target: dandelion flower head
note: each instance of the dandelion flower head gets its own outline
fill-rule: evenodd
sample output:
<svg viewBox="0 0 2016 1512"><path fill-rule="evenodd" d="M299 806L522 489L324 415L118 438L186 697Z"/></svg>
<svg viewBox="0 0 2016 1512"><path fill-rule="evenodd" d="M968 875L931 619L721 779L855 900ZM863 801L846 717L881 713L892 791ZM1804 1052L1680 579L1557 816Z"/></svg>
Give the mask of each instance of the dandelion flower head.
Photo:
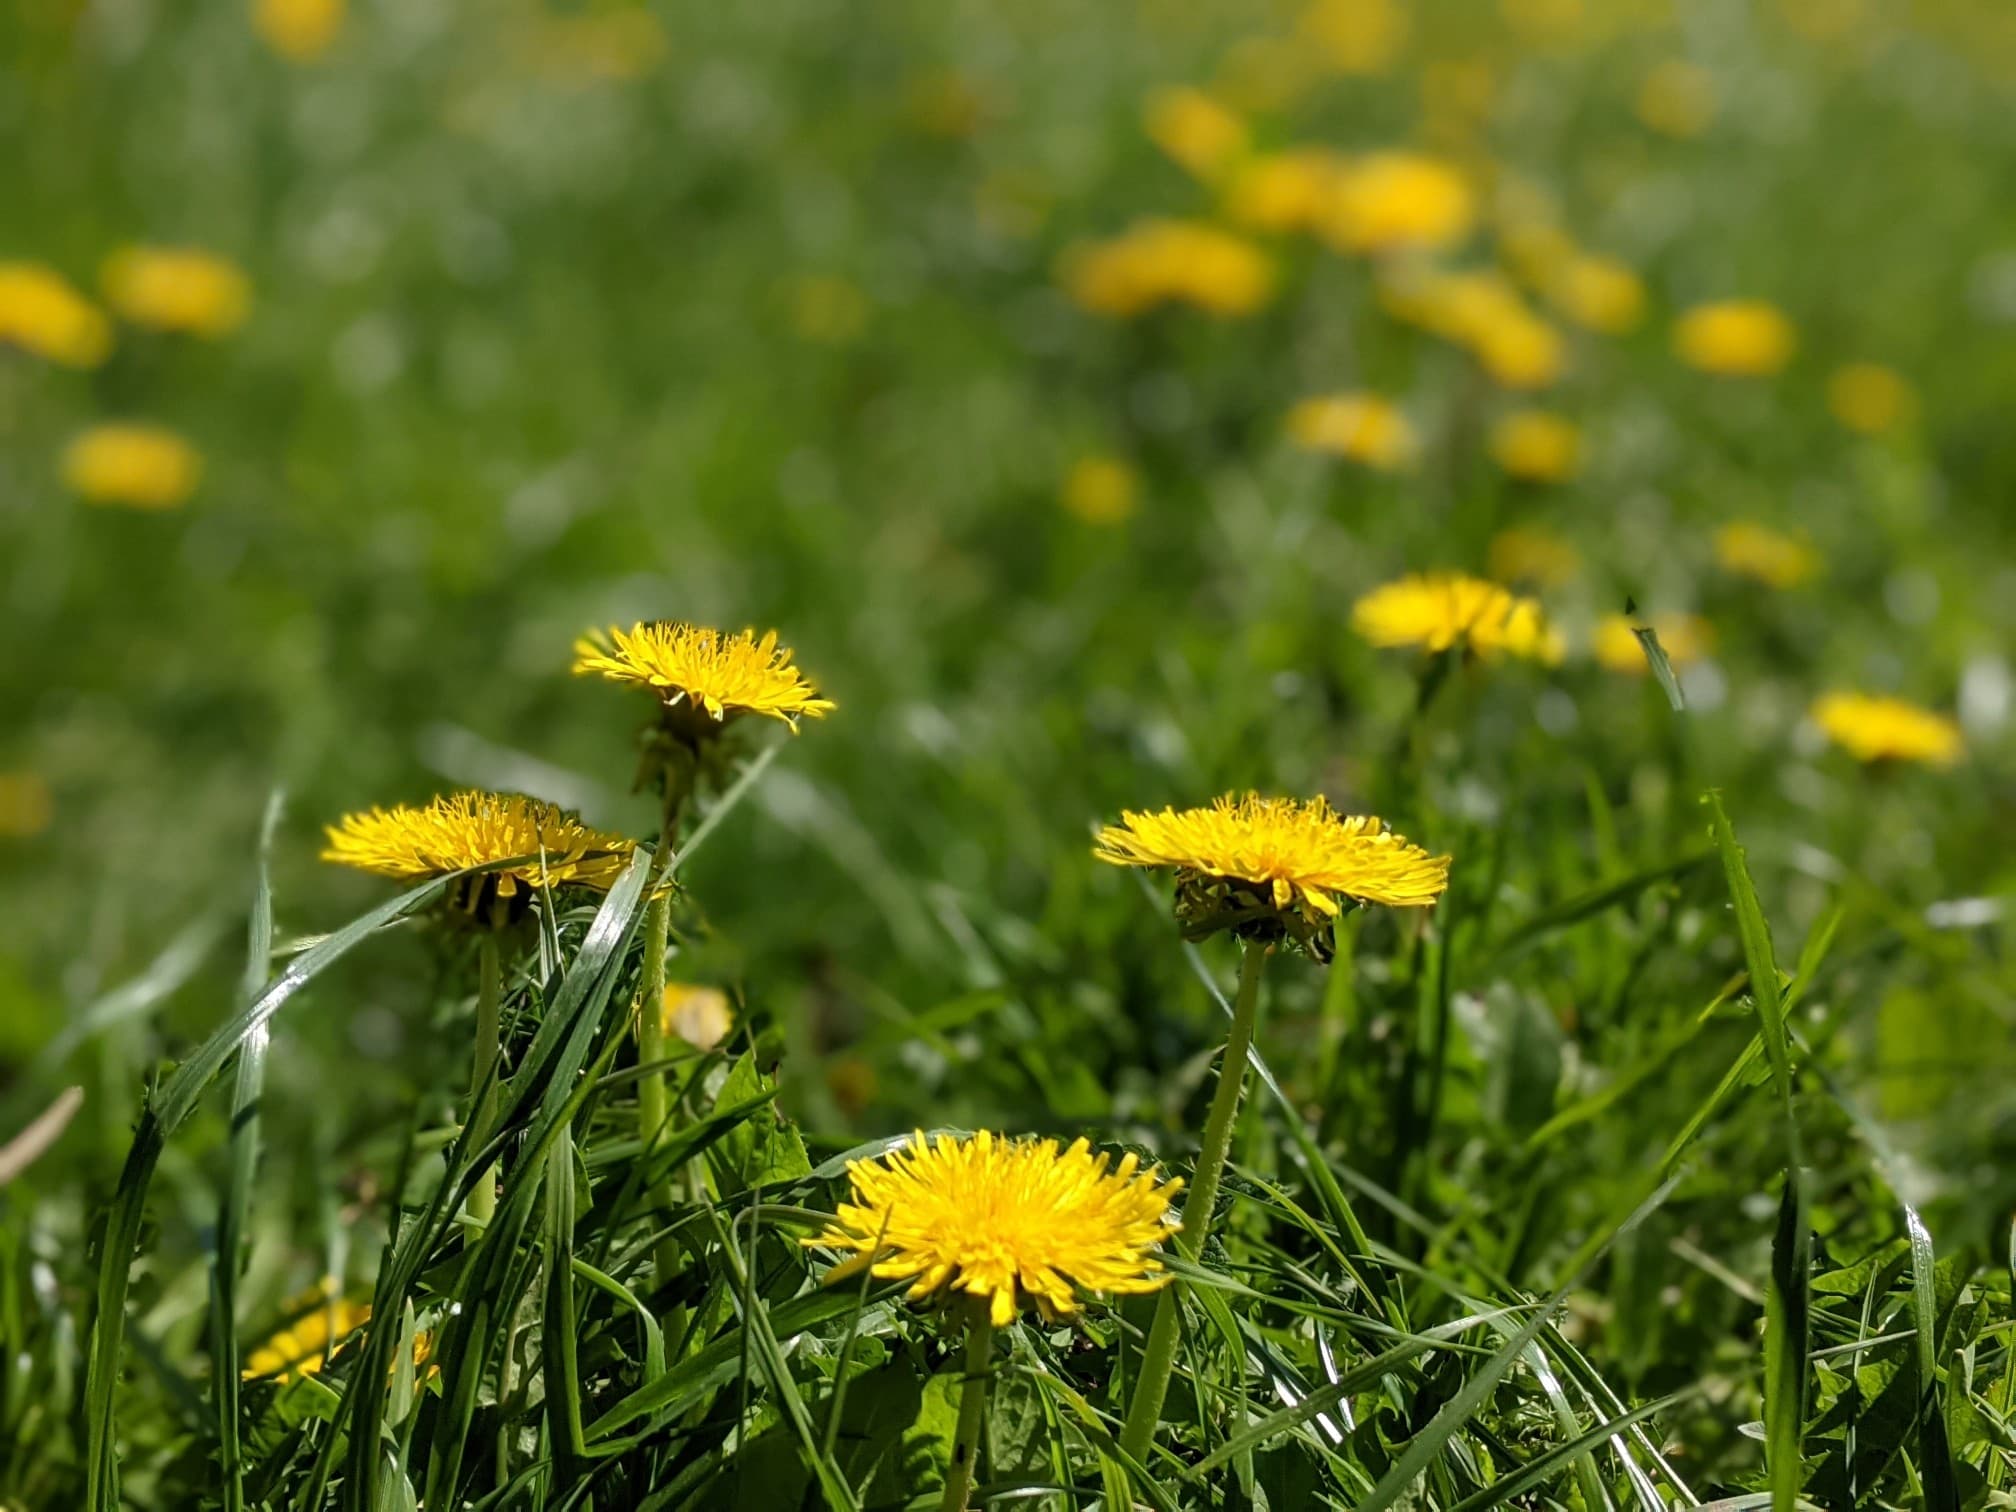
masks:
<svg viewBox="0 0 2016 1512"><path fill-rule="evenodd" d="M1063 260L1059 275L1074 300L1090 312L1114 318L1132 318L1164 304L1187 304L1223 318L1247 315L1263 306L1275 292L1274 268L1265 254L1250 242L1218 227L1196 221L1160 218L1141 221L1117 237L1070 250Z"/></svg>
<svg viewBox="0 0 2016 1512"><path fill-rule="evenodd" d="M1467 180L1455 167L1439 159L1406 152L1391 151L1370 154L1351 162L1341 176L1325 226L1330 240L1342 251L1374 255L1406 251L1429 251L1450 247L1467 237L1475 218L1475 198Z"/></svg>
<svg viewBox="0 0 2016 1512"><path fill-rule="evenodd" d="M1298 19L1298 33L1313 49L1323 66L1333 73L1349 76L1369 76L1388 72L1406 43L1409 27L1407 9L1396 0L1311 0Z"/></svg>
<svg viewBox="0 0 2016 1512"><path fill-rule="evenodd" d="M1342 171L1342 160L1324 148L1297 148L1248 157L1228 181L1224 199L1225 214L1234 222L1259 231L1280 233L1317 230L1322 224Z"/></svg>
<svg viewBox="0 0 2016 1512"><path fill-rule="evenodd" d="M1644 622L1652 629L1670 664L1676 668L1693 664L1707 655L1714 645L1713 629L1705 619L1693 614L1660 614L1640 622L1619 613L1603 617L1593 634L1592 649L1595 659L1608 670L1628 675L1646 675L1650 669L1643 647L1633 625Z"/></svg>
<svg viewBox="0 0 2016 1512"><path fill-rule="evenodd" d="M1894 429L1911 417L1916 407L1915 396L1906 380L1891 368L1872 362L1854 362L1838 368L1828 379L1827 396L1830 411L1844 427L1865 435L1879 435Z"/></svg>
<svg viewBox="0 0 2016 1512"><path fill-rule="evenodd" d="M1547 297L1568 319L1585 328L1609 335L1623 334L1636 327L1642 317L1646 300L1643 282L1631 267L1611 257L1580 253L1567 262L1547 284Z"/></svg>
<svg viewBox="0 0 2016 1512"><path fill-rule="evenodd" d="M106 299L115 311L133 324L216 339L241 326L250 308L250 285L242 271L228 260L197 249L153 246L129 246L114 253L106 262L101 277Z"/></svg>
<svg viewBox="0 0 2016 1512"><path fill-rule="evenodd" d="M1150 94L1142 116L1148 137L1169 157L1193 177L1209 184L1221 180L1247 152L1251 136L1244 120L1203 90L1187 87L1161 88Z"/></svg>
<svg viewBox="0 0 2016 1512"><path fill-rule="evenodd" d="M319 1373L336 1346L371 1318L371 1306L326 1297L326 1292L317 1292L295 1300L288 1310L300 1312L299 1317L248 1354L243 1374L249 1379L271 1379L283 1383Z"/></svg>
<svg viewBox="0 0 2016 1512"><path fill-rule="evenodd" d="M521 861L478 880L493 882L498 898L512 899L547 886L577 885L606 890L624 869L635 847L630 839L591 828L557 805L518 795L471 791L435 798L427 805L378 808L348 815L327 829L323 860L402 880L416 881L510 860Z"/></svg>
<svg viewBox="0 0 2016 1512"><path fill-rule="evenodd" d="M804 677L788 648L780 647L774 629L758 638L752 629L735 634L677 621L649 621L582 636L575 645L574 674L599 677L652 691L668 710L683 706L701 711L717 727L745 713L778 719L795 729L800 718L821 718L833 708Z"/></svg>
<svg viewBox="0 0 2016 1512"><path fill-rule="evenodd" d="M1507 475L1527 481L1550 483L1570 480L1579 470L1581 459L1581 439L1579 429L1564 416L1541 410L1521 410L1505 416L1492 429L1489 445L1493 458Z"/></svg>
<svg viewBox="0 0 2016 1512"><path fill-rule="evenodd" d="M343 25L348 0L253 0L252 16L255 30L273 51L291 62L308 63L321 56L333 44Z"/></svg>
<svg viewBox="0 0 2016 1512"><path fill-rule="evenodd" d="M1137 472L1126 461L1107 455L1087 455L1076 460L1066 475L1061 493L1061 502L1066 510L1087 524L1107 526L1123 523L1138 511L1140 484Z"/></svg>
<svg viewBox="0 0 2016 1512"><path fill-rule="evenodd" d="M1373 590L1354 605L1353 626L1361 636L1382 647L1417 646L1432 654L1459 647L1490 660L1505 655L1556 665L1562 658L1565 648L1558 632L1547 622L1536 600L1515 595L1498 584L1457 573L1413 574Z"/></svg>
<svg viewBox="0 0 2016 1512"><path fill-rule="evenodd" d="M1955 764L1963 753L1963 736L1955 720L1901 699L1836 691L1818 698L1811 711L1814 721L1829 739L1863 762L1893 761L1943 765Z"/></svg>
<svg viewBox="0 0 2016 1512"><path fill-rule="evenodd" d="M1683 361L1702 372L1729 377L1768 377L1781 371L1791 359L1797 339L1789 319L1775 306L1762 300L1727 300L1697 305L1684 312L1674 326L1674 348Z"/></svg>
<svg viewBox="0 0 2016 1512"><path fill-rule="evenodd" d="M181 506L194 492L201 478L202 460L198 452L178 434L161 426L145 424L106 424L90 427L72 440L63 453L60 470L67 487L89 502L147 510L166 510Z"/></svg>
<svg viewBox="0 0 2016 1512"><path fill-rule="evenodd" d="M733 1025L733 1016L727 995L717 987L686 983L666 983L661 1000L661 1029L667 1038L677 1038L703 1051L712 1049L727 1037Z"/></svg>
<svg viewBox="0 0 2016 1512"><path fill-rule="evenodd" d="M1054 1139L1012 1139L983 1132L967 1137L913 1135L907 1145L878 1159L848 1164L852 1201L840 1205L828 1228L805 1244L854 1251L855 1256L828 1274L829 1282L868 1268L879 1278L912 1279L912 1299L959 1291L986 1302L993 1326L1006 1326L1026 1302L1052 1319L1074 1315L1080 1294L1154 1292L1169 1280L1156 1249L1176 1229L1167 1209L1183 1183L1141 1168L1133 1153L1114 1164L1082 1138L1063 1149Z"/></svg>
<svg viewBox="0 0 2016 1512"><path fill-rule="evenodd" d="M1309 398L1298 403L1288 414L1287 429L1290 439L1301 448L1346 458L1380 471L1399 472L1411 466L1418 453L1418 440L1413 426L1397 405L1377 394L1355 391Z"/></svg>
<svg viewBox="0 0 2016 1512"><path fill-rule="evenodd" d="M0 262L0 344L11 344L66 367L91 368L102 362L111 348L111 327L104 314L58 273L37 263Z"/></svg>
<svg viewBox="0 0 2016 1512"><path fill-rule="evenodd" d="M1713 543L1716 560L1723 569L1780 590L1796 587L1814 577L1820 569L1820 556L1807 541L1753 521L1733 521L1717 529Z"/></svg>

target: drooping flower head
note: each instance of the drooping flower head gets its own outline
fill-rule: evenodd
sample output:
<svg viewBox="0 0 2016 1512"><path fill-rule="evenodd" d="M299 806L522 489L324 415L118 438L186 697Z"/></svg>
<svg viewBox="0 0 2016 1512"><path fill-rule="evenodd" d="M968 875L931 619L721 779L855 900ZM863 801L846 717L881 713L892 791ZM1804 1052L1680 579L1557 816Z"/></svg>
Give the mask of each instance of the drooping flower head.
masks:
<svg viewBox="0 0 2016 1512"><path fill-rule="evenodd" d="M87 502L144 510L171 510L185 503L200 484L203 467L201 454L176 432L156 424L97 424L80 433L65 448L60 465L65 484Z"/></svg>
<svg viewBox="0 0 2016 1512"><path fill-rule="evenodd" d="M1960 760L1964 748L1962 733L1955 720L1901 699L1835 691L1819 698L1811 710L1813 720L1832 741L1863 762L1912 762L1948 766Z"/></svg>
<svg viewBox="0 0 2016 1512"><path fill-rule="evenodd" d="M1505 655L1556 665L1565 652L1560 634L1548 623L1536 601L1515 595L1500 585L1454 572L1411 575L1373 590L1354 605L1353 626L1359 634L1376 645L1386 647L1417 646L1432 654L1458 648L1488 660Z"/></svg>
<svg viewBox="0 0 2016 1512"><path fill-rule="evenodd" d="M1093 854L1110 865L1176 869L1176 914L1187 938L1200 939L1225 928L1251 941L1293 942L1321 960L1329 957L1332 921L1348 906L1360 903L1412 908L1431 906L1446 888L1450 857L1433 855L1390 830L1375 816L1339 816L1322 797L1305 801L1249 795L1220 797L1210 807L1152 812L1124 811L1120 823L1103 828Z"/></svg>
<svg viewBox="0 0 2016 1512"><path fill-rule="evenodd" d="M243 272L229 261L201 249L139 245L122 248L108 259L101 275L107 302L123 317L134 324L215 339L230 333L244 322L250 307L250 285Z"/></svg>
<svg viewBox="0 0 2016 1512"><path fill-rule="evenodd" d="M576 642L573 670L579 676L598 676L655 693L668 717L693 737L709 735L745 713L779 719L795 730L800 718L821 718L835 706L820 697L793 662L791 650L779 646L774 629L758 639L752 629L735 634L677 621L651 621L583 636Z"/></svg>
<svg viewBox="0 0 2016 1512"><path fill-rule="evenodd" d="M591 828L559 806L522 796L474 791L436 798L426 805L374 809L349 815L326 829L324 860L405 881L418 881L504 861L520 863L467 878L454 900L457 909L487 924L521 912L539 889L572 885L606 891L623 871L634 849L633 840Z"/></svg>
<svg viewBox="0 0 2016 1512"><path fill-rule="evenodd" d="M877 1159L848 1163L852 1202L841 1204L828 1228L804 1244L854 1251L854 1256L827 1275L830 1282L870 1267L877 1278L915 1279L909 1293L914 1300L954 1291L986 1301L993 1326L1006 1326L1022 1305L1033 1305L1048 1319L1067 1317L1078 1311L1080 1293L1145 1293L1169 1281L1156 1248L1176 1230L1167 1209L1183 1183L1161 1179L1158 1169L1143 1170L1131 1152L1115 1165L1081 1138L1062 1150L1054 1139L1012 1139L983 1132L967 1137L913 1135L907 1145Z"/></svg>

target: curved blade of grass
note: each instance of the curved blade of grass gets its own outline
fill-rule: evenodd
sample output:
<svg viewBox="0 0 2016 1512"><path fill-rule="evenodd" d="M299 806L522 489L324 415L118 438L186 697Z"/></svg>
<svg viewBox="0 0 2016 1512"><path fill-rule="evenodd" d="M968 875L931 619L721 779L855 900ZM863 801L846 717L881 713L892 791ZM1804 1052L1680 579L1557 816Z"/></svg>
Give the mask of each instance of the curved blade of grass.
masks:
<svg viewBox="0 0 2016 1512"><path fill-rule="evenodd" d="M1515 1497L1555 1475L1569 1462L1585 1462L1603 1443L1700 1394L1704 1388L1695 1384L1598 1424L1573 1439L1550 1450L1490 1486L1456 1504L1448 1512L1487 1512L1508 1503Z"/></svg>

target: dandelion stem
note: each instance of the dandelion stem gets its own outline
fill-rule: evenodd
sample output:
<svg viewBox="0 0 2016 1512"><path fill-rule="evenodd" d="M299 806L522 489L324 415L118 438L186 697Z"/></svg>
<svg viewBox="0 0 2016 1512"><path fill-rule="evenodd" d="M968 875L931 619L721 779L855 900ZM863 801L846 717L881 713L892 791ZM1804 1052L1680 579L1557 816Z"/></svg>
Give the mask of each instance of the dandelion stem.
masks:
<svg viewBox="0 0 2016 1512"><path fill-rule="evenodd" d="M478 988L469 1129L479 1137L487 1137L496 1099L494 1071L500 1054L501 961L497 929L489 928L480 933L478 948ZM466 1202L467 1216L486 1225L495 1213L495 1170L481 1172Z"/></svg>
<svg viewBox="0 0 2016 1512"><path fill-rule="evenodd" d="M663 1012L671 898L669 872L686 785L668 765L661 831L653 861L653 892L645 917L642 970L637 1036L639 1062L649 1067L667 1059L667 1040ZM650 1069L638 1080L638 1138L647 1158L668 1132L672 1113L671 1099L663 1069ZM681 1269L678 1239L667 1235L655 1247L656 1280L661 1287ZM649 1204L662 1223L677 1199L670 1172L649 1191Z"/></svg>
<svg viewBox="0 0 2016 1512"><path fill-rule="evenodd" d="M1196 1261L1208 1239L1220 1181L1239 1107L1257 1013L1260 987L1269 947L1256 941L1245 944L1231 1026L1218 1084L1208 1115L1176 1245L1183 1258ZM1178 1343L1180 1311L1173 1284L1160 1292L1121 1438L1121 1447L1137 1460L1145 1460L1165 1400Z"/></svg>
<svg viewBox="0 0 2016 1512"><path fill-rule="evenodd" d="M983 1425L991 1366L993 1334L988 1301L984 1296L967 1298L965 1373L960 1399L958 1424L939 1512L964 1512L969 1507Z"/></svg>

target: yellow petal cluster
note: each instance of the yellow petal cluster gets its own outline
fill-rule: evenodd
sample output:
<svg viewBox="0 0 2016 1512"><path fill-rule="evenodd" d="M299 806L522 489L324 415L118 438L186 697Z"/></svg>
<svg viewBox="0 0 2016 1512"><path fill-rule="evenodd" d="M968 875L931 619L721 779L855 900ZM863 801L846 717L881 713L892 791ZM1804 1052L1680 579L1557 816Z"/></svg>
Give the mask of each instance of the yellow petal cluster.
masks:
<svg viewBox="0 0 2016 1512"><path fill-rule="evenodd" d="M1326 236L1339 250L1368 255L1437 250L1451 246L1466 238L1475 220L1475 198L1468 181L1456 167L1439 159L1408 152L1390 151L1369 154L1348 162L1337 184L1323 225Z"/></svg>
<svg viewBox="0 0 2016 1512"><path fill-rule="evenodd" d="M473 791L436 798L426 805L378 808L351 814L326 829L327 844L321 859L393 878L415 881L518 858L532 859L493 873L499 897L514 897L520 888L571 885L608 889L629 861L635 843L624 837L586 827L576 816L555 805L522 796Z"/></svg>
<svg viewBox="0 0 2016 1512"><path fill-rule="evenodd" d="M1275 909L1305 906L1324 917L1340 912L1339 898L1394 907L1431 906L1446 888L1450 857L1433 855L1390 830L1375 816L1339 816L1321 796L1307 801L1249 795L1221 797L1208 808L1123 813L1121 823L1102 828L1093 854L1113 865L1167 868L1250 884L1270 893Z"/></svg>
<svg viewBox="0 0 2016 1512"><path fill-rule="evenodd" d="M1814 577L1820 569L1820 556L1807 541L1753 521L1734 521L1719 528L1712 541L1717 562L1725 570L1778 589L1792 588Z"/></svg>
<svg viewBox="0 0 2016 1512"><path fill-rule="evenodd" d="M1643 314L1646 297L1643 283L1636 272L1621 261L1601 255L1577 253L1544 285L1547 298L1566 318L1587 329L1610 335L1624 334L1637 326Z"/></svg>
<svg viewBox="0 0 2016 1512"><path fill-rule="evenodd" d="M1500 585L1458 573L1413 574L1375 589L1358 601L1353 610L1353 628L1367 640L1384 647L1417 646L1432 654L1459 647L1490 660L1504 654L1554 665L1561 660L1565 649L1559 632L1549 624L1536 601L1516 595Z"/></svg>
<svg viewBox="0 0 2016 1512"><path fill-rule="evenodd" d="M1781 371L1791 359L1797 339L1789 319L1775 306L1762 300L1726 300L1697 305L1683 313L1674 326L1674 349L1684 362L1701 371L1722 377L1768 377Z"/></svg>
<svg viewBox="0 0 2016 1512"><path fill-rule="evenodd" d="M856 1252L827 1276L830 1282L869 1267L877 1278L914 1279L909 1294L915 1300L952 1290L986 1301L994 1327L1006 1326L1026 1301L1051 1318L1075 1314L1080 1293L1142 1293L1157 1290L1169 1280L1156 1249L1176 1229L1167 1209L1183 1183L1140 1168L1137 1156L1127 1153L1116 1166L1081 1138L1062 1150L1054 1139L1012 1139L983 1132L967 1137L914 1133L907 1145L876 1160L848 1163L852 1201L840 1205L828 1228L804 1244Z"/></svg>
<svg viewBox="0 0 2016 1512"><path fill-rule="evenodd" d="M1088 524L1107 526L1123 523L1138 511L1140 484L1136 471L1123 460L1108 455L1088 455L1077 460L1067 473L1061 492L1061 502L1067 511Z"/></svg>
<svg viewBox="0 0 2016 1512"><path fill-rule="evenodd" d="M1581 436L1578 427L1564 416L1540 410L1521 410L1503 417L1492 429L1488 445L1493 458L1508 475L1527 481L1553 483L1572 479L1579 470L1581 461Z"/></svg>
<svg viewBox="0 0 2016 1512"><path fill-rule="evenodd" d="M1810 712L1814 721L1829 738L1862 762L1904 761L1946 766L1958 761L1963 752L1963 736L1958 724L1948 717L1901 699L1836 691L1818 698Z"/></svg>
<svg viewBox="0 0 2016 1512"><path fill-rule="evenodd" d="M1305 147L1249 156L1229 179L1224 196L1224 212L1229 219L1242 226L1268 233L1314 232L1323 225L1343 173L1343 159L1325 148Z"/></svg>
<svg viewBox="0 0 2016 1512"><path fill-rule="evenodd" d="M1381 75L1393 66L1406 42L1409 28L1408 10L1397 0L1313 0L1299 13L1297 32L1313 51L1318 62L1329 72L1349 76Z"/></svg>
<svg viewBox="0 0 2016 1512"><path fill-rule="evenodd" d="M718 725L747 712L773 718L795 728L799 718L821 718L835 706L820 696L795 665L789 648L780 647L774 629L758 638L752 629L733 634L682 622L650 621L582 636L575 645L574 674L600 677L653 691L668 708L682 703L701 709Z"/></svg>
<svg viewBox="0 0 2016 1512"><path fill-rule="evenodd" d="M1878 435L1892 430L1910 418L1916 407L1916 398L1906 380L1893 369L1873 362L1853 362L1836 369L1828 379L1827 398L1831 413L1846 428L1867 435Z"/></svg>
<svg viewBox="0 0 2016 1512"><path fill-rule="evenodd" d="M241 270L229 261L199 249L142 245L122 248L107 259L101 277L106 300L117 313L133 324L214 339L230 333L244 322L250 307L250 284Z"/></svg>
<svg viewBox="0 0 2016 1512"><path fill-rule="evenodd" d="M254 28L263 41L276 53L291 62L306 63L318 58L332 45L342 28L347 8L347 0L253 0L252 15Z"/></svg>
<svg viewBox="0 0 2016 1512"><path fill-rule="evenodd" d="M339 1299L329 1300L320 1293L298 1299L288 1309L307 1308L293 1324L280 1330L246 1357L245 1378L271 1379L282 1383L318 1374L337 1345L371 1318L370 1305L358 1304Z"/></svg>
<svg viewBox="0 0 2016 1512"><path fill-rule="evenodd" d="M661 1000L661 1029L666 1037L680 1039L700 1050L710 1050L726 1038L734 1023L728 996L717 987L683 983L666 983Z"/></svg>
<svg viewBox="0 0 2016 1512"><path fill-rule="evenodd" d="M1144 128L1155 145L1193 177L1207 183L1216 183L1235 167L1250 146L1250 131L1240 116L1202 90L1185 86L1160 89L1150 95L1143 111Z"/></svg>
<svg viewBox="0 0 2016 1512"><path fill-rule="evenodd" d="M178 434L161 426L141 424L106 424L90 427L72 440L63 453L60 469L66 486L88 502L163 511L181 505L194 493L203 472L201 455Z"/></svg>
<svg viewBox="0 0 2016 1512"><path fill-rule="evenodd" d="M1653 630L1670 664L1677 668L1699 661L1713 648L1713 628L1700 616L1689 614L1661 614L1639 621L1618 613L1599 620L1592 642L1593 657L1606 669L1628 675L1645 675L1651 670L1633 624L1645 623Z"/></svg>
<svg viewBox="0 0 2016 1512"><path fill-rule="evenodd" d="M1508 279L1496 271L1449 272L1408 267L1381 280L1381 305L1390 313L1472 351L1491 378L1502 387L1523 391L1552 385L1566 369L1567 347L1559 331L1528 306Z"/></svg>
<svg viewBox="0 0 2016 1512"><path fill-rule="evenodd" d="M1293 442L1304 449L1339 456L1384 472L1399 472L1411 466L1418 455L1418 438L1410 421L1396 405L1381 396L1367 392L1357 391L1308 398L1295 405L1287 417L1287 433Z"/></svg>
<svg viewBox="0 0 2016 1512"><path fill-rule="evenodd" d="M111 347L111 327L104 314L58 273L40 264L0 261L0 344L12 344L62 366L93 368L104 360Z"/></svg>
<svg viewBox="0 0 2016 1512"><path fill-rule="evenodd" d="M1220 316L1243 316L1260 308L1271 298L1275 285L1274 268L1264 253L1243 238L1207 223L1158 218L1141 221L1116 238L1076 248L1066 255L1060 271L1066 289L1083 309L1114 318L1132 318L1166 303L1187 304Z"/></svg>

